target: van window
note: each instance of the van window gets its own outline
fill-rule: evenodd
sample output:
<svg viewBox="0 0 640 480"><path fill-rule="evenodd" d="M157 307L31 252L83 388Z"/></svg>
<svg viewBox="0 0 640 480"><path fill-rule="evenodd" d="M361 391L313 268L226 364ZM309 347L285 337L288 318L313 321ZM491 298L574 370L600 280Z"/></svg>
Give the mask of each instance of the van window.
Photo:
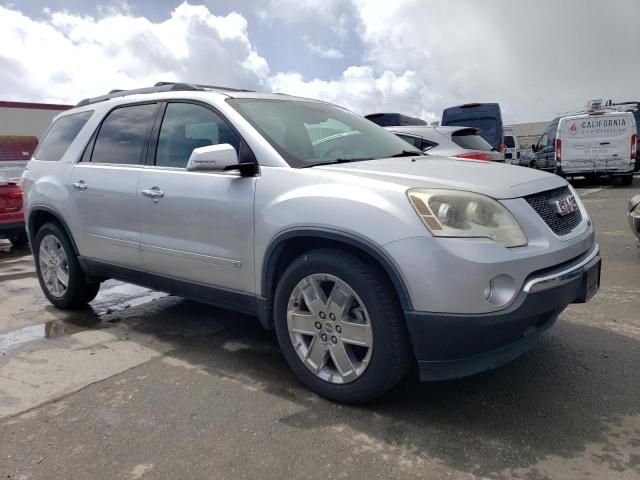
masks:
<svg viewBox="0 0 640 480"><path fill-rule="evenodd" d="M82 128L91 116L94 111L88 111L64 116L55 121L48 130L39 146L34 154L34 158L38 160L51 161L59 161L65 153Z"/></svg>
<svg viewBox="0 0 640 480"><path fill-rule="evenodd" d="M515 144L513 136L507 135L504 137L505 147L508 148L515 148Z"/></svg>
<svg viewBox="0 0 640 480"><path fill-rule="evenodd" d="M548 133L545 133L539 140L537 145L538 149L542 149L548 146L549 144L549 137Z"/></svg>
<svg viewBox="0 0 640 480"><path fill-rule="evenodd" d="M194 149L208 145L229 144L239 151L240 138L225 122L220 116L211 110L199 105L187 103L168 103L159 135L155 166L162 166L180 168L185 168Z"/></svg>
<svg viewBox="0 0 640 480"><path fill-rule="evenodd" d="M107 115L98 133L91 158L91 163L128 164L144 164L143 155L148 137L155 116L157 104L150 104L136 105L117 108Z"/></svg>

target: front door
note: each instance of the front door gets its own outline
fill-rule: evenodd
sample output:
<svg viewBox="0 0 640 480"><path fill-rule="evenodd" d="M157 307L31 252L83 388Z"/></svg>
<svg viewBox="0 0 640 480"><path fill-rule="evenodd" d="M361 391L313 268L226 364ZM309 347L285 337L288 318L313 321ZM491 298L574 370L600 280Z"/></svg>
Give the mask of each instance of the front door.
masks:
<svg viewBox="0 0 640 480"><path fill-rule="evenodd" d="M140 222L135 204L138 185L149 136L158 106L155 102L138 105L119 107L108 114L80 160L73 168L70 180L69 191L74 198L71 204L75 210L73 222L79 234L75 238L81 255L109 263L134 268L142 268L142 259L139 248L140 232Z"/></svg>
<svg viewBox="0 0 640 480"><path fill-rule="evenodd" d="M206 106L193 103L171 102L167 106L158 134L153 165L144 168L139 182L137 203L141 224L141 250L146 269L151 273L235 291L253 293L255 286L253 255L253 207L256 178L244 177L235 172L189 172L185 167L194 148L208 145L227 143L238 149L241 141L239 136L218 113Z"/></svg>

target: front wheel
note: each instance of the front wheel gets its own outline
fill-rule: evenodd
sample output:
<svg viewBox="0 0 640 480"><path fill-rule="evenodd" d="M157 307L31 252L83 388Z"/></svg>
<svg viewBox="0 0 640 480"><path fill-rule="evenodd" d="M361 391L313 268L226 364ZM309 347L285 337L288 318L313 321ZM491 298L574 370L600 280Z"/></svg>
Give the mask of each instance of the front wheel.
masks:
<svg viewBox="0 0 640 480"><path fill-rule="evenodd" d="M96 297L101 283L94 281L90 281L83 272L79 264L73 248L65 232L56 223L47 223L40 228L36 234L33 246L37 274L42 290L50 302L55 306L62 309L72 308L85 305Z"/></svg>
<svg viewBox="0 0 640 480"><path fill-rule="evenodd" d="M392 286L385 274L376 266L340 250L320 249L305 254L293 261L281 277L276 290L274 308L276 334L283 353L288 363L301 382L316 393L330 400L347 403L360 403L370 401L386 392L402 378L409 364L411 350L401 309Z"/></svg>

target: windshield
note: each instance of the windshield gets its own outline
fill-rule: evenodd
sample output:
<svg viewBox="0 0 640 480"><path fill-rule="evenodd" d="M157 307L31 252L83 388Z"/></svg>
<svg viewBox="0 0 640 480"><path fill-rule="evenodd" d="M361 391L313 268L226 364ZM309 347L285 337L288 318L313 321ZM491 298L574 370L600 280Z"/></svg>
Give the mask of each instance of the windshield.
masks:
<svg viewBox="0 0 640 480"><path fill-rule="evenodd" d="M231 99L227 101L235 108L261 133L292 167L301 168L315 165L393 157L407 155L422 155L421 151L413 147L389 132L360 116L334 105L309 101L258 99Z"/></svg>
<svg viewBox="0 0 640 480"><path fill-rule="evenodd" d="M505 147L508 148L515 148L515 142L513 136L507 135L505 135L504 138Z"/></svg>

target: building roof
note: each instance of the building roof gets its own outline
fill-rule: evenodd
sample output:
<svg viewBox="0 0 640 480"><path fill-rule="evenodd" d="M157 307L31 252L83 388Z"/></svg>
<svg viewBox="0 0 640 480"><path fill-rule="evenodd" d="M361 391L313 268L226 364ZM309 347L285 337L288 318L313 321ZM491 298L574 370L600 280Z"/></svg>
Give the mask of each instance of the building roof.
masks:
<svg viewBox="0 0 640 480"><path fill-rule="evenodd" d="M20 102L12 101L0 101L0 108L30 109L42 110L46 110L61 111L67 110L73 107L72 105L45 103Z"/></svg>

